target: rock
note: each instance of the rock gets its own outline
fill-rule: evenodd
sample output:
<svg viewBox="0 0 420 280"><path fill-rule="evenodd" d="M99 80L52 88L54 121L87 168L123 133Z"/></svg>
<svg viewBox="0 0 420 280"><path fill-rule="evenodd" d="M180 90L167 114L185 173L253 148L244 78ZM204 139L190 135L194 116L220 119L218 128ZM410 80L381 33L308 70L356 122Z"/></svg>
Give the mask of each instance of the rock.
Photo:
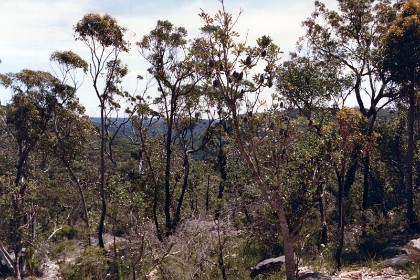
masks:
<svg viewBox="0 0 420 280"><path fill-rule="evenodd" d="M420 238L416 239L414 239L407 243L406 247L408 252L409 257L416 262L420 261Z"/></svg>
<svg viewBox="0 0 420 280"><path fill-rule="evenodd" d="M400 255L406 255L408 254L407 249L403 246L391 246L384 248L380 253L381 256L389 258Z"/></svg>
<svg viewBox="0 0 420 280"><path fill-rule="evenodd" d="M267 259L261 262L255 267L252 270L249 277L254 278L261 274L268 274L270 273L279 271L281 266L285 261L285 256L279 256L281 257Z"/></svg>
<svg viewBox="0 0 420 280"><path fill-rule="evenodd" d="M333 279L348 280L355 280L364 279L365 269L363 267L356 270L353 270L340 272L338 279L336 278Z"/></svg>
<svg viewBox="0 0 420 280"><path fill-rule="evenodd" d="M325 275L321 273L315 272L311 273L307 273L302 275L297 278L297 280L331 280L333 279L329 276Z"/></svg>
<svg viewBox="0 0 420 280"><path fill-rule="evenodd" d="M405 255L400 255L393 258L387 259L382 262L381 261L381 265L388 267L388 266L391 267L403 268L409 264L412 260L409 256Z"/></svg>
<svg viewBox="0 0 420 280"><path fill-rule="evenodd" d="M59 265L55 262L51 260L47 257L43 265L42 278L40 279L46 279L55 280L60 279L59 274Z"/></svg>

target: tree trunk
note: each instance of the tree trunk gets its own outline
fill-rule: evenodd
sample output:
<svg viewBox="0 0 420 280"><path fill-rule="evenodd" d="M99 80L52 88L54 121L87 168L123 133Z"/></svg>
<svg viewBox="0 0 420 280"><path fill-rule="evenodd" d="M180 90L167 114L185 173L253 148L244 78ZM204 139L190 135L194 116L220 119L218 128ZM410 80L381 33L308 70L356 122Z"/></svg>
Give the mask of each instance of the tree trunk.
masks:
<svg viewBox="0 0 420 280"><path fill-rule="evenodd" d="M35 243L36 237L36 230L37 216L37 212L34 208L34 206L32 203L31 212L30 222L31 230L31 242L34 243Z"/></svg>
<svg viewBox="0 0 420 280"><path fill-rule="evenodd" d="M153 217L154 223L156 230L157 237L160 242L164 241L163 240L161 232L159 225L158 214L157 216L158 198L158 188L159 186L157 178L154 170L152 164L149 154L147 153L146 142L145 138L143 134L143 131L140 131L140 135L142 147L142 153L144 153L146 157L146 161L151 173L153 181L154 194L153 195Z"/></svg>
<svg viewBox="0 0 420 280"><path fill-rule="evenodd" d="M219 136L218 159L218 163L220 170L220 180L218 194L217 198L218 200L217 207L215 213L215 220L219 219L222 206L222 203L225 186L227 180L226 163L226 158L223 147L222 138L219 134Z"/></svg>
<svg viewBox="0 0 420 280"><path fill-rule="evenodd" d="M86 225L87 228L90 228L90 226L88 214L87 205L83 189L77 177L74 173L72 168L71 167L69 162L65 161L64 157L62 157L62 160L66 167L71 178L76 185L81 199L82 203L84 218Z"/></svg>
<svg viewBox="0 0 420 280"><path fill-rule="evenodd" d="M324 187L323 183L320 183L318 187L318 197L320 216L320 230L319 245L323 244L325 245L328 241L328 231L325 214L325 210L324 203L325 205L324 198Z"/></svg>
<svg viewBox="0 0 420 280"><path fill-rule="evenodd" d="M101 105L101 140L100 163L100 193L102 206L101 211L100 219L98 227L98 242L100 248L104 248L103 231L104 233L104 222L106 214L106 209L105 184L105 176L106 170L105 161L106 145L105 122L105 105L102 100Z"/></svg>
<svg viewBox="0 0 420 280"><path fill-rule="evenodd" d="M368 208L369 187L369 177L370 169L369 171L370 158L369 153L367 153L364 158L364 169L363 192L362 207L361 226L362 238L366 237L367 234L366 229L367 225L367 221L366 212Z"/></svg>
<svg viewBox="0 0 420 280"><path fill-rule="evenodd" d="M61 153L62 153L60 157L62 161L68 172L70 179L76 186L78 190L82 204L84 217L83 218L86 224L87 228L90 228L87 205L83 189L80 183L80 181L77 177L72 168L71 165L70 161L65 159L66 148L64 145L63 140L60 136L57 127L57 123L55 119L53 127L54 127L54 133L60 145Z"/></svg>
<svg viewBox="0 0 420 280"><path fill-rule="evenodd" d="M369 188L370 166L370 158L369 151L367 151L367 153L364 158L364 162L363 183L363 193L362 204L361 227L362 237L366 237L367 233L366 234L367 220L366 213L369 207ZM370 137L372 136L374 124L377 116L377 111L374 109L370 111L374 112L370 117L370 121L368 125L366 136Z"/></svg>
<svg viewBox="0 0 420 280"><path fill-rule="evenodd" d="M283 248L285 256L285 266L286 276L287 280L296 280L296 264L295 259L292 239L290 235L289 226L287 220L286 214L283 207L283 203L279 203L279 205L276 210L278 216L280 228L282 234L283 242Z"/></svg>
<svg viewBox="0 0 420 280"><path fill-rule="evenodd" d="M208 175L207 180L206 194L205 199L205 205L206 213L208 213L209 209L209 193L210 179L210 175Z"/></svg>
<svg viewBox="0 0 420 280"><path fill-rule="evenodd" d="M336 264L338 269L340 269L342 265L341 260L342 251L344 244L344 227L345 229L344 220L344 172L340 173L342 174L337 174L338 176L338 180L339 190L337 199L338 205L339 218L338 229L338 242L336 250L335 257Z"/></svg>
<svg viewBox="0 0 420 280"><path fill-rule="evenodd" d="M190 165L188 152L187 151L184 155L184 176L182 188L181 193L176 210L174 217L172 226L172 230L174 230L180 220L180 215L183 202L186 190L188 186L189 175L190 169Z"/></svg>
<svg viewBox="0 0 420 280"><path fill-rule="evenodd" d="M15 255L14 266L15 271L17 279L22 279L22 272L21 261L23 245L23 235L22 231L23 227L23 221L26 191L26 183L24 180L24 168L26 160L30 152L35 145L36 141L35 141L30 144L28 148L24 149L19 144L19 160L16 166L15 189L12 200L13 214L12 220L10 221L11 231L11 241Z"/></svg>
<svg viewBox="0 0 420 280"><path fill-rule="evenodd" d="M16 279L21 280L22 278L21 273L20 260L23 246L22 245L21 221L22 215L21 206L19 202L21 198L19 193L15 193L13 199L13 217L11 223L11 241L13 246L13 250L15 255L14 263L13 264L16 275Z"/></svg>
<svg viewBox="0 0 420 280"><path fill-rule="evenodd" d="M21 182L22 186L20 186L20 180L15 180L19 184L15 186L17 189L13 196L12 204L13 208L13 217L11 223L11 241L13 245L14 255L15 253L14 267L17 279L22 279L22 265L23 237L23 233L22 231L24 223L23 220L24 215L24 211L26 189L25 182ZM24 174L21 171L20 174Z"/></svg>
<svg viewBox="0 0 420 280"><path fill-rule="evenodd" d="M416 224L416 218L414 210L413 180L413 172L414 150L414 134L415 112L415 93L414 80L413 78L409 92L409 103L408 122L408 126L407 130L408 134L407 144L406 167L406 172L407 176L406 181L406 197L407 205L406 203L407 215L407 222L410 229L413 230Z"/></svg>
<svg viewBox="0 0 420 280"><path fill-rule="evenodd" d="M157 213L158 195L158 186L155 182L154 184L154 188L153 205L153 217L156 230L156 232L158 240L162 242L163 240L161 232L159 227L159 223Z"/></svg>
<svg viewBox="0 0 420 280"><path fill-rule="evenodd" d="M251 173L262 194L263 199L275 210L278 216L280 226L280 230L282 235L283 241L283 246L285 257L285 268L286 276L287 280L296 280L296 269L294 252L293 245L293 241L290 235L289 224L288 226L287 218L284 207L284 203L280 194L278 201L273 201L270 197L267 191L266 185L259 175L257 170L249 155L246 151L244 147L244 143L242 141L242 134L237 114L235 105L231 105L231 111L236 133L235 140L238 146L241 157L244 162L247 166Z"/></svg>
<svg viewBox="0 0 420 280"><path fill-rule="evenodd" d="M353 151L352 159L352 163L345 176L343 191L344 198L348 198L350 194L351 188L356 178L356 174L359 167L358 161L358 157L357 152L358 154L360 146Z"/></svg>
<svg viewBox="0 0 420 280"><path fill-rule="evenodd" d="M224 242L222 242L220 231L220 221L218 220L216 220L217 225L218 241L218 264L219 268L221 271L223 280L227 280L226 270L224 262L223 247L224 249Z"/></svg>
<svg viewBox="0 0 420 280"><path fill-rule="evenodd" d="M166 236L170 236L172 233L172 225L170 209L171 205L170 182L171 155L172 152L171 148L172 136L172 116L169 120L167 131L166 144L166 152L165 175L165 218L166 232Z"/></svg>

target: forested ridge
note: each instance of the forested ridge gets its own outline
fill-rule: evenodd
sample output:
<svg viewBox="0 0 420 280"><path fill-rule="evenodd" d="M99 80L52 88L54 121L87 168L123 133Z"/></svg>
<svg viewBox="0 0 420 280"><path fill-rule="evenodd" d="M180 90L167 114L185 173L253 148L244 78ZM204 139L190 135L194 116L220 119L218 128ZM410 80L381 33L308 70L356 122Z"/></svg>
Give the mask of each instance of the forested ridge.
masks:
<svg viewBox="0 0 420 280"><path fill-rule="evenodd" d="M0 85L11 92L11 101L0 106L0 279L250 279L380 279L420 279L420 93L420 1L349 0L338 2L337 11L315 0L315 11L302 22L306 34L297 34L296 52L285 55L267 33L253 43L234 30L243 13L231 14L220 0L220 10L214 15L202 10L199 14L203 24L198 38L190 38L186 29L166 20L158 20L154 29L134 43L126 39L127 30L110 14L85 14L73 27L74 38L89 51L90 56L82 57L70 50L53 52L50 56L51 72L26 69L16 73L0 73ZM134 48L148 66L147 73L136 76L145 89L131 93L123 87L130 69L120 57ZM98 117L88 117L77 96L82 82L92 85L89 93L97 97ZM355 99L358 106L348 107L348 99Z"/></svg>

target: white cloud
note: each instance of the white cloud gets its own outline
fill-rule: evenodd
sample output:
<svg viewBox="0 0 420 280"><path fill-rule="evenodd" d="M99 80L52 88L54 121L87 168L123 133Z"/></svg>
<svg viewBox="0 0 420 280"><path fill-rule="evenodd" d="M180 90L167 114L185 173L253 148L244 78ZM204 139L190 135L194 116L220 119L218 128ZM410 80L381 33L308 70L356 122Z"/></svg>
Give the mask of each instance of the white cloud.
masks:
<svg viewBox="0 0 420 280"><path fill-rule="evenodd" d="M72 27L77 20L83 15L83 11L89 7L89 2L80 0L76 1L40 1L18 0L16 1L2 1L0 5L0 36L2 43L0 49L0 55L5 66L10 67L9 71L17 71L21 68L28 67L32 67L36 65L48 65L49 56L54 50L74 47L74 43Z"/></svg>

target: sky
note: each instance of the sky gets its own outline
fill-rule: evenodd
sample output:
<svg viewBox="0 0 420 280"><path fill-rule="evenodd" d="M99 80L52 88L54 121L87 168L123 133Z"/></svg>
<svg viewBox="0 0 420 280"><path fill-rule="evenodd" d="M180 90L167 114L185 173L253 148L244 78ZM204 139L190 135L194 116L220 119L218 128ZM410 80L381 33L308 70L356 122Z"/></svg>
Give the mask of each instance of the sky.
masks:
<svg viewBox="0 0 420 280"><path fill-rule="evenodd" d="M52 71L52 67L49 61L50 55L57 50L71 50L89 62L88 48L79 41L75 41L73 33L73 27L85 14L92 13L109 14L115 18L120 25L128 29L126 38L132 43L132 50L121 58L129 67L129 74L124 80L124 88L130 92L141 89L136 80L137 75L145 76L148 65L142 58L135 46L135 42L139 41L155 27L157 20L168 20L176 26L182 26L186 28L190 39L197 37L200 33L199 28L203 25L203 21L198 15L202 9L213 16L221 7L219 0L156 0L152 1L148 0L0 0L0 73L18 72L23 69ZM298 38L304 35L305 31L301 26L301 22L309 16L314 11L314 0L300 0L296 1L284 0L225 0L225 9L234 16L243 10L235 29L241 34L241 40L247 35L249 44L253 45L258 37L268 34L284 53L284 60L290 51L294 51ZM97 99L92 89L91 83L89 76L85 76L83 84L78 92L79 99L86 109L86 113L91 116L97 116L99 112ZM10 98L10 92L0 87L0 102L4 105ZM336 0L324 0L328 7L334 7Z"/></svg>

